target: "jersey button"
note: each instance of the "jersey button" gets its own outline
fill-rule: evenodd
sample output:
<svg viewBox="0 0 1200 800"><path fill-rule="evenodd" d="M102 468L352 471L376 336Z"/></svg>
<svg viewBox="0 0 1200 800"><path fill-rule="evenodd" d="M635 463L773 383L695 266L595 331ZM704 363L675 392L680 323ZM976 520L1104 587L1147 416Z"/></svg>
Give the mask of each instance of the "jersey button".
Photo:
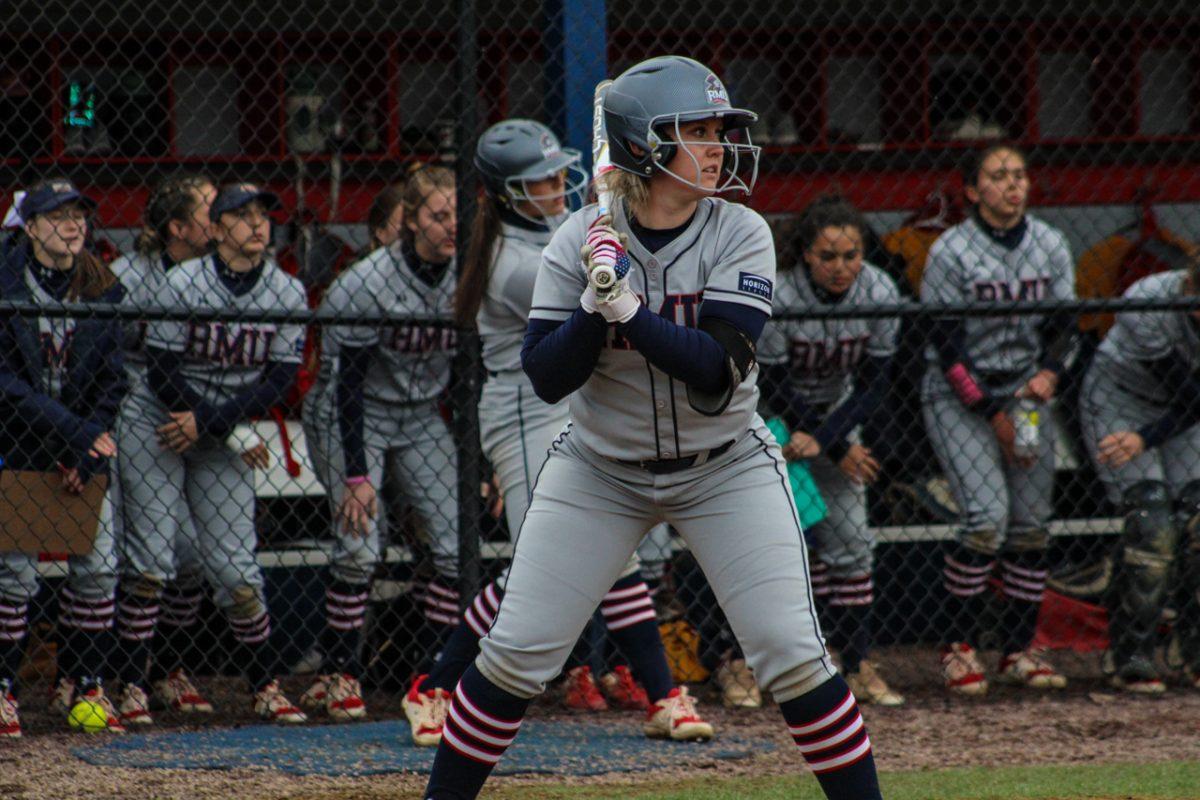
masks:
<svg viewBox="0 0 1200 800"><path fill-rule="evenodd" d="M656 401L656 407L661 410L666 408L665 407L665 401Z"/></svg>
<svg viewBox="0 0 1200 800"><path fill-rule="evenodd" d="M665 450L660 453L660 457L666 459L664 458L669 458L673 457L673 451Z"/></svg>
<svg viewBox="0 0 1200 800"><path fill-rule="evenodd" d="M658 267L658 263L656 259L651 259L647 261L647 267L651 270L656 270Z"/></svg>

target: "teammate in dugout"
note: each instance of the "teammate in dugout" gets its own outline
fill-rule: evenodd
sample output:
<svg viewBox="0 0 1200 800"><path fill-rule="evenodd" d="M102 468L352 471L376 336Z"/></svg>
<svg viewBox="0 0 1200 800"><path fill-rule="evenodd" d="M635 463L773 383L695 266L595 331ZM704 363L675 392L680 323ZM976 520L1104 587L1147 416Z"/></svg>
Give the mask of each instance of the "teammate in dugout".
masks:
<svg viewBox="0 0 1200 800"><path fill-rule="evenodd" d="M1200 689L1200 480L1196 468L1200 443L1200 312L1182 311L1131 311L1118 314L1085 376L1080 403L1086 446L1111 502L1125 514L1113 583L1109 588L1110 654L1114 685L1126 691L1159 695L1166 690L1154 656L1162 613L1179 588L1176 629L1185 676L1191 685ZM1200 262L1193 260L1188 269L1155 274L1135 282L1125 293L1126 299L1163 299L1200 295Z"/></svg>
<svg viewBox="0 0 1200 800"><path fill-rule="evenodd" d="M1046 524L1052 512L1055 428L1049 407L1072 345L1075 323L1070 312L1030 316L946 317L935 320L926 352L928 367L922 386L923 417L935 452L963 512L962 528L945 553L938 630L943 632L942 668L946 687L955 694L978 696L987 691L987 679L975 649L988 580L999 560L1005 607L1001 620L1002 654L997 675L1002 681L1036 689L1062 688L1067 681L1031 646L1048 570ZM1074 264L1062 233L1026 212L1030 183L1025 156L1012 146L998 143L971 155L963 176L972 211L968 219L946 231L931 247L921 291L922 301L944 303L1074 300ZM1025 455L1014 450L1013 408L1022 397L1041 405L1037 448Z"/></svg>
<svg viewBox="0 0 1200 800"><path fill-rule="evenodd" d="M64 491L79 494L94 476L106 474L109 460L118 452L110 431L125 387L120 358L120 324L114 321L41 316L33 319L13 316L0 329L0 415L7 423L0 426L0 452L6 469L59 471ZM109 269L83 247L95 204L64 179L51 179L31 187L18 208L24 231L0 252L0 297L48 307L66 303L116 303L122 290ZM58 676L106 711L109 733L124 731L111 701L104 695L103 680L115 677L112 649L116 566L113 536L113 505L106 495L93 548L90 554L68 558L68 577L60 592ZM15 682L27 641L29 604L40 588L36 554L9 552L0 554L0 737L21 737ZM57 707L52 694L52 707L66 715L71 705Z"/></svg>
<svg viewBox="0 0 1200 800"><path fill-rule="evenodd" d="M517 537L528 508L533 482L554 439L567 425L569 410L565 399L549 405L536 396L534 387L521 368L520 354L542 252L566 217L567 199L580 196L586 185L578 151L564 149L548 127L530 120L514 119L492 125L478 141L475 162L486 191L456 296L456 315L461 326L478 326L487 376L479 406L482 451L496 471L510 533ZM619 707L646 710L668 697L674 687L659 631L652 600L633 554L600 604L608 630L633 668L620 667L601 678L601 687ZM416 745L436 746L441 739L450 693L478 653L478 640L485 636L504 597L507 573L486 585L474 599L429 675L418 676L404 702ZM683 740L712 738L712 726L698 717L680 720L668 731L672 738ZM575 667L567 681L593 681L586 666Z"/></svg>
<svg viewBox="0 0 1200 800"><path fill-rule="evenodd" d="M147 327L145 377L133 386L120 414L122 496L126 530L122 549L121 641L134 678L145 662L161 604L163 587L176 576L179 543L185 540L180 509L190 507L196 538L194 545L216 603L229 621L237 647L235 658L251 684L253 709L260 717L280 723L302 723L306 716L284 696L275 677L277 656L269 641L271 626L256 549L254 466L226 442L236 424L264 414L284 397L295 377L304 343L303 325L232 321L156 320ZM156 289L152 305L189 312L302 311L307 309L300 281L283 273L267 255L271 223L267 213L279 205L278 197L249 183L224 185L211 204L209 234L215 250L171 268Z"/></svg>
<svg viewBox="0 0 1200 800"><path fill-rule="evenodd" d="M350 320L365 314L388 314L401 321L388 324L330 325L323 331L320 373L304 404L304 426L315 470L329 494L334 520L335 543L326 590L326 624L320 638L325 661L315 682L301 699L306 708L323 709L335 721L365 717L358 657L370 583L381 556L385 512L412 502L426 526L437 574L426 587L424 614L444 638L458 623L457 457L450 431L437 405L448 384L457 341L455 329L402 320L409 317L452 319L456 244L454 173L440 166L426 166L409 174L403 192L401 238L392 245L375 250L342 273L326 291L321 308Z"/></svg>
<svg viewBox="0 0 1200 800"><path fill-rule="evenodd" d="M758 150L741 140L756 115L733 107L718 76L692 59L668 55L637 64L615 80L602 104L614 169L612 218L598 218L596 206L584 207L560 227L543 253L522 354L523 367L540 398L551 404L569 396L571 424L555 440L535 483L502 603L476 661L464 674L453 695L425 797L440 800L473 798L516 735L529 703L559 671L574 642L650 526L665 521L675 528L703 566L762 686L773 693L798 745L830 798L880 798L869 739L850 689L832 667L811 600L806 552L781 453L758 414L753 350L770 312L775 268L772 238L766 222L750 209L714 197L726 191L750 191ZM674 690L648 721L666 736L674 720L695 712L684 690ZM598 267L614 267L619 279L602 295L592 275Z"/></svg>
<svg viewBox="0 0 1200 800"><path fill-rule="evenodd" d="M899 327L897 318L851 319L791 319L769 322L760 347L761 385L769 407L786 421L791 437L782 450L785 459L805 459L829 510L826 518L806 531L815 559L811 571L815 595L824 606L823 626L834 649L840 654L843 674L860 702L898 707L905 699L889 687L868 655L872 640L874 538L867 523L866 488L879 474L880 464L859 440L859 427L878 407L888 392ZM773 304L776 314L797 314L819 303L851 308L899 303L899 291L888 274L863 260L864 221L857 210L838 198L818 198L801 217L798 233L801 264L780 277Z"/></svg>

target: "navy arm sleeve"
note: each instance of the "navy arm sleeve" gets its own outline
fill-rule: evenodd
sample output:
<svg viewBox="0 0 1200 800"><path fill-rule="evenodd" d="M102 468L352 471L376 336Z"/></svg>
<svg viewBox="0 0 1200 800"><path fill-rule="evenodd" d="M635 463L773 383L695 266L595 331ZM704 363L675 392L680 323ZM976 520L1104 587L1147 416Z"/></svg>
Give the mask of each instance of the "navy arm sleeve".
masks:
<svg viewBox="0 0 1200 800"><path fill-rule="evenodd" d="M879 407L887 393L891 378L891 357L868 357L861 362L856 376L854 392L848 398L831 411L813 434L822 447L822 451L836 464L850 448L846 439L852 430L863 422Z"/></svg>
<svg viewBox="0 0 1200 800"><path fill-rule="evenodd" d="M1174 399L1163 414L1153 422L1136 431L1142 436L1146 450L1157 446L1200 421L1200 372L1189 370L1187 364L1172 356L1143 363L1153 374L1160 375L1162 384Z"/></svg>
<svg viewBox="0 0 1200 800"><path fill-rule="evenodd" d="M796 389L791 378L789 367L785 364L760 365L762 372L760 380L760 387L763 391L765 404L770 413L781 417L790 431L813 431L820 425L820 415L809 405L802 392Z"/></svg>
<svg viewBox="0 0 1200 800"><path fill-rule="evenodd" d="M259 381L243 390L226 402L216 406L208 404L196 411L197 428L203 432L218 438L225 438L238 423L249 418L263 415L284 399L298 372L299 363L267 361Z"/></svg>
<svg viewBox="0 0 1200 800"><path fill-rule="evenodd" d="M710 335L702 330L679 325L651 311L643 305L629 322L618 324L618 330L651 364L675 379L706 392L717 393L724 389L730 376L725 348ZM768 314L741 304L716 301L704 301L699 315L719 318L735 326L749 337L752 342L757 342L768 319Z"/></svg>
<svg viewBox="0 0 1200 800"><path fill-rule="evenodd" d="M345 478L361 477L368 475L364 441L364 404L363 385L374 354L374 347L362 348L342 347L338 354L339 364L335 398L338 411L338 422L344 456Z"/></svg>
<svg viewBox="0 0 1200 800"><path fill-rule="evenodd" d="M580 387L587 381L595 367L608 333L608 325L599 313L590 314L580 307L566 320L561 323L547 320L530 319L521 351L523 369L530 379L539 398L548 403L557 403Z"/></svg>
<svg viewBox="0 0 1200 800"><path fill-rule="evenodd" d="M199 394L189 386L180 369L179 354L159 348L148 346L144 349L148 360L147 378L149 386L159 400L172 412L191 411L199 413L199 409L208 405Z"/></svg>
<svg viewBox="0 0 1200 800"><path fill-rule="evenodd" d="M1066 370L1065 362L1074 344L1078 326L1077 315L1068 311L1057 311L1046 316L1037 327L1042 344L1042 355L1039 366L1060 375Z"/></svg>
<svg viewBox="0 0 1200 800"><path fill-rule="evenodd" d="M943 317L934 320L929 331L929 341L937 353L939 365L956 394L968 409L989 419L1004 409L1008 399L990 394L979 382L973 371L965 343L965 322L961 318ZM965 395L975 391L982 396L971 402L967 402ZM961 383L969 383L970 387L964 387Z"/></svg>

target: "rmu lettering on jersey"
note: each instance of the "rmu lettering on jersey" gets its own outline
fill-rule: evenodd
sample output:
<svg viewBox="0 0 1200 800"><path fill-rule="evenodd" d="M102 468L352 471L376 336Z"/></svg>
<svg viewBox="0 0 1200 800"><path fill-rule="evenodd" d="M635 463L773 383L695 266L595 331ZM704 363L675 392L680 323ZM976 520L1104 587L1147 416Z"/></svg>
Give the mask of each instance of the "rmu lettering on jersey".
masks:
<svg viewBox="0 0 1200 800"><path fill-rule="evenodd" d="M413 324L402 324L389 327L383 338L384 346L400 353L417 354L454 350L457 344L457 331L450 327Z"/></svg>
<svg viewBox="0 0 1200 800"><path fill-rule="evenodd" d="M56 335L51 332L40 332L40 338L43 362L44 366L53 369L63 369L67 367L67 360L75 330L72 326L64 332L60 341L56 341Z"/></svg>
<svg viewBox="0 0 1200 800"><path fill-rule="evenodd" d="M211 323L191 322L189 327L185 352L185 357L219 363L224 366L249 366L262 365L268 360L272 342L277 334L276 326L251 326L247 325L229 326L219 322Z"/></svg>
<svg viewBox="0 0 1200 800"><path fill-rule="evenodd" d="M1052 278L1048 276L1041 276L1035 278L1018 280L1014 282L1002 281L975 281L974 286L977 301L983 302L1000 300L1009 301L1040 300L1048 297L1050 291Z"/></svg>
<svg viewBox="0 0 1200 800"><path fill-rule="evenodd" d="M844 337L837 340L824 340L814 341L799 339L792 339L789 356L792 368L804 372L807 377L824 378L846 373L860 361L870 340L870 334L864 334L856 337Z"/></svg>
<svg viewBox="0 0 1200 800"><path fill-rule="evenodd" d="M664 295L664 300L658 312L659 315L678 325L686 327L696 327L698 322L698 310L703 299L703 292ZM610 336L607 346L617 350L629 350L633 347L619 332L616 326L610 326ZM639 298L644 305L648 305L644 296L639 294Z"/></svg>

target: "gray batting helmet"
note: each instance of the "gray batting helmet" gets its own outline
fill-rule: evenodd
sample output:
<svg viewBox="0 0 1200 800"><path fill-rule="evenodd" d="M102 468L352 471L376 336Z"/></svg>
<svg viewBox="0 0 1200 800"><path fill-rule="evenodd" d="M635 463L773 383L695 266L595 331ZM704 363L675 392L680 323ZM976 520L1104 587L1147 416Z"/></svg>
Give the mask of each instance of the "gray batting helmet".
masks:
<svg viewBox="0 0 1200 800"><path fill-rule="evenodd" d="M529 119L510 119L495 124L488 128L478 141L474 162L482 177L486 193L516 212L514 201L528 200L533 201L553 199L562 196L581 195L586 185L586 176L580 166L581 154L576 150L562 147L557 137L543 124ZM527 182L548 178L564 170L568 172L567 185L562 195L529 195L526 186Z"/></svg>
<svg viewBox="0 0 1200 800"><path fill-rule="evenodd" d="M734 189L749 192L756 178L759 148L750 144L748 131L742 131L757 119L757 115L749 110L732 107L724 85L714 72L693 59L673 55L653 58L629 68L615 80L604 98L604 119L613 166L644 177L650 176L656 167L664 172L682 138L680 123L717 117L724 122L722 142L728 153L723 167L727 179L714 190L718 192ZM737 176L744 157L750 157L752 173L748 183ZM732 142L729 137L734 132L745 137L745 141ZM678 179L695 186L695 182L674 175ZM630 145L635 145L641 152L636 154Z"/></svg>

